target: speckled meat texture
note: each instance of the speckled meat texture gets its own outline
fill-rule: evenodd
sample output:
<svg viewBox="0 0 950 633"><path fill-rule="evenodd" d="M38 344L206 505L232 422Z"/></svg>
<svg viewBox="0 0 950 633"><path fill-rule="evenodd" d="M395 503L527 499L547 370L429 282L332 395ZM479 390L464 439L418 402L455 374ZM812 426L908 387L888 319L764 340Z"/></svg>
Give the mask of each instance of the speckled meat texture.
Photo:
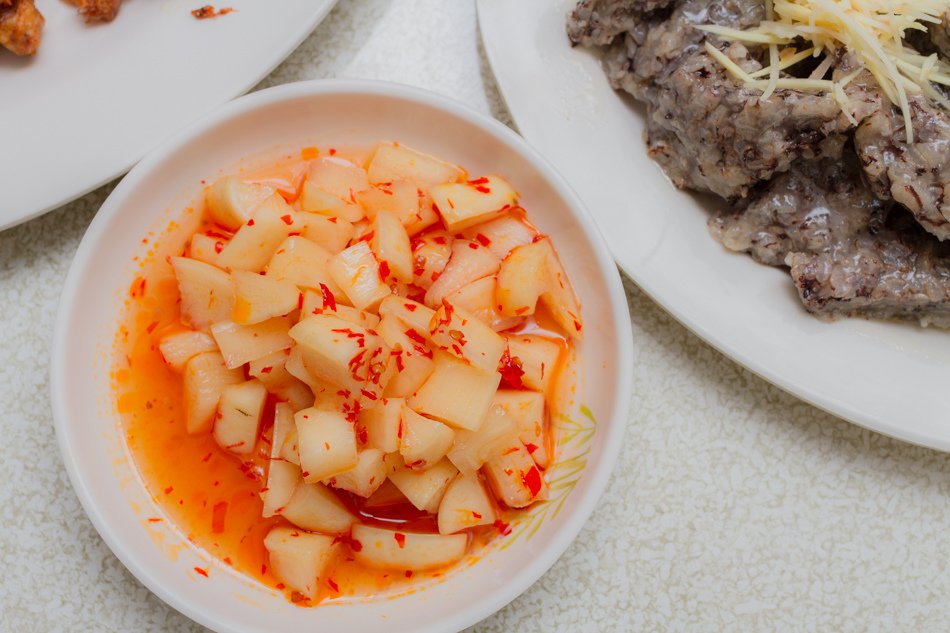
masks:
<svg viewBox="0 0 950 633"><path fill-rule="evenodd" d="M677 186L712 192L728 199L744 198L752 187L788 169L796 160L840 156L850 126L831 95L780 90L764 101L759 90L740 87L704 49L705 33L694 28L697 24L714 24L742 29L752 26L764 19L764 3L760 0L683 0L668 17L659 12L599 14L597 37L583 38L591 20L583 23L577 19L581 6L569 20L568 31L574 41L611 44L604 61L611 83L647 103L648 115L646 136L649 152ZM739 43L717 45L748 72L761 68L760 60ZM612 26L605 15L614 15Z"/></svg>
<svg viewBox="0 0 950 633"><path fill-rule="evenodd" d="M902 208L877 198L863 181L857 161L824 161L806 164L776 178L765 191L744 209L721 213L710 220L710 231L729 249L748 252L756 260L769 265L787 265L805 308L814 314L828 318L859 315L868 317L912 319L943 327L950 327L950 247L924 232Z"/></svg>
<svg viewBox="0 0 950 633"><path fill-rule="evenodd" d="M77 7L79 13L87 23L98 22L110 22L116 17L122 0L67 0Z"/></svg>
<svg viewBox="0 0 950 633"><path fill-rule="evenodd" d="M907 144L902 113L889 104L884 104L862 122L855 134L855 145L869 181L878 196L896 200L906 207L926 230L941 239L950 239L950 114L920 98L911 100L912 119L914 128L914 143Z"/></svg>
<svg viewBox="0 0 950 633"><path fill-rule="evenodd" d="M660 9L664 9L673 4L674 0L582 0L570 14L568 35L573 45L602 46L610 44L619 36L627 32L636 30L644 20L644 16Z"/></svg>
<svg viewBox="0 0 950 633"><path fill-rule="evenodd" d="M0 47L4 47L16 55L23 56L35 54L41 42L42 32L45 20L40 12L36 9L33 0L10 0L6 2L0 0Z"/></svg>

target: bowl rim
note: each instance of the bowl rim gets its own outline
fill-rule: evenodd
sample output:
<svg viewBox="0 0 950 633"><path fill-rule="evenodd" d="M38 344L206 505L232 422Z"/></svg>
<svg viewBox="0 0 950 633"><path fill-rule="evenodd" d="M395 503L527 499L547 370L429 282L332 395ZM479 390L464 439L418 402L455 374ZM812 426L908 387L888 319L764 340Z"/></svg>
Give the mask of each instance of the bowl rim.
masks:
<svg viewBox="0 0 950 633"><path fill-rule="evenodd" d="M59 302L50 358L50 396L59 452L73 488L85 512L108 547L136 579L167 604L198 623L218 631L232 631L213 614L188 599L187 592L170 585L139 563L135 552L126 548L99 508L65 438L71 417L66 407L67 357L70 317L79 298L77 288L88 267L88 260L124 199L134 194L139 184L205 130L226 121L289 99L354 94L370 97L393 97L447 112L504 143L526 158L562 198L592 244L598 270L608 289L607 301L616 324L612 332L617 353L617 391L613 397L613 417L598 424L604 431L604 448L600 459L587 464L584 474L590 478L590 493L575 499L561 528L553 533L550 544L513 576L487 592L486 597L440 620L421 625L418 631L460 630L488 617L522 594L556 563L583 528L606 489L620 453L632 398L633 338L622 280L598 226L574 190L546 159L513 130L493 118L475 111L458 101L422 88L387 81L358 79L317 79L280 85L242 96L220 107L173 135L138 162L107 197L85 232L68 271Z"/></svg>

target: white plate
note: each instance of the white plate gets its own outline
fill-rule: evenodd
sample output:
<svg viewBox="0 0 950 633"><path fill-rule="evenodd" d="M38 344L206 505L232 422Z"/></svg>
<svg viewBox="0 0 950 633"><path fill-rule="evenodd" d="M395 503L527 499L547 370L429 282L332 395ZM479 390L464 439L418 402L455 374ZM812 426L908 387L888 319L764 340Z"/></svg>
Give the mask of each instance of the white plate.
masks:
<svg viewBox="0 0 950 633"><path fill-rule="evenodd" d="M644 290L687 327L739 363L804 400L875 431L941 450L950 450L950 391L947 387L950 362L950 333L908 325L853 319L827 324L805 314L786 272L756 264L746 256L729 253L708 235L705 224L710 207L720 203L677 191L645 153L642 140L643 118L638 108L610 88L595 53L571 48L565 34L565 16L574 4L573 0L478 0L478 12L483 41L503 95L522 134L566 176L596 218L618 263Z"/></svg>
<svg viewBox="0 0 950 633"><path fill-rule="evenodd" d="M0 48L0 121L4 121L0 150L0 184L4 193L0 206L0 230L66 203L121 174L161 140L203 114L252 87L290 53L307 36L332 7L336 0L285 0L275 3L252 0L220 0L215 7L233 7L235 12L212 19L196 20L190 13L208 0L125 0L116 19L111 24L85 25L72 6L61 0L37 0L46 20L41 47L35 59L18 58Z"/></svg>

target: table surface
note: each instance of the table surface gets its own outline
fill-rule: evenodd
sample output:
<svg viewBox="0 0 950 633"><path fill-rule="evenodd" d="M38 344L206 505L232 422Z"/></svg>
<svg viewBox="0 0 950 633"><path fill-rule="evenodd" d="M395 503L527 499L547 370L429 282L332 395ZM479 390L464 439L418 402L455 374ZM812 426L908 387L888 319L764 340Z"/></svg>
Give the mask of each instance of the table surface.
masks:
<svg viewBox="0 0 950 633"><path fill-rule="evenodd" d="M950 456L867 432L799 401L731 362L679 325L625 278L636 351L633 400L623 452L607 492L583 532L554 567L511 605L471 629L480 633L517 631L740 630L937 631L950 626ZM0 358L0 431L7 440L7 455L0 462L0 631L201 631L200 627L161 602L131 576L100 539L72 491L57 450L48 395L48 358L57 304L67 269L84 231L113 185L108 185L37 220L0 233ZM381 78L421 86L451 96L511 124L480 45L474 7L468 0L342 0L324 23L258 87L321 77Z"/></svg>

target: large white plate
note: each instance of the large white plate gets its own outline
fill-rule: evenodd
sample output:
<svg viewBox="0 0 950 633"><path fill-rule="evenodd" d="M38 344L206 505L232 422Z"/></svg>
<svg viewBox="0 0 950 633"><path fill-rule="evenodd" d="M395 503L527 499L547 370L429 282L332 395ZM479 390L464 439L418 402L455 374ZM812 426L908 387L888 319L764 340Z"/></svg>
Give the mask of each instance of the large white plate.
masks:
<svg viewBox="0 0 950 633"><path fill-rule="evenodd" d="M232 7L237 11L214 19L196 20L190 12L211 0L125 0L114 23L86 26L76 14L75 9L62 0L36 0L46 19L41 48L34 59L22 59L0 49L0 191L0 230L70 201L120 174L165 137L224 102L249 89L279 63L310 33L337 0L283 0L274 3L257 0L221 0L213 5Z"/></svg>
<svg viewBox="0 0 950 633"><path fill-rule="evenodd" d="M686 326L727 355L773 383L826 410L881 433L942 450L950 450L950 333L895 323L878 323L855 319L825 324L804 313L786 272L758 265L746 256L728 253L706 233L707 212L718 202L677 191L645 153L642 140L643 116L636 106L610 89L595 53L570 47L563 24L573 0L478 0L479 21L487 54L507 103L522 134L555 164L579 193L599 223L617 262L642 288Z"/></svg>

